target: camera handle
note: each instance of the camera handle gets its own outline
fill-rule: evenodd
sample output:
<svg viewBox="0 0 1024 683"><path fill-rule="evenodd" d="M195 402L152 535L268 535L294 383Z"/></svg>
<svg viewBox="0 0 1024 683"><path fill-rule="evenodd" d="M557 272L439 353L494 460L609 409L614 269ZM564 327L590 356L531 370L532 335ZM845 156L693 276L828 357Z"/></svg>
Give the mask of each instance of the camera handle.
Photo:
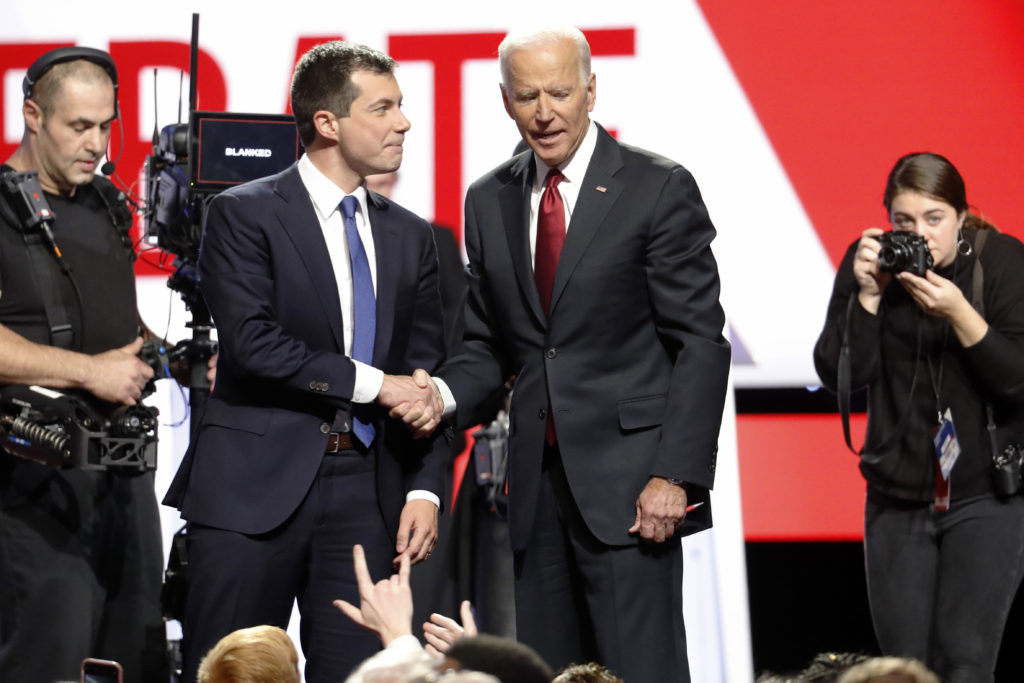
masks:
<svg viewBox="0 0 1024 683"><path fill-rule="evenodd" d="M210 388L210 384L206 377L208 360L217 352L217 345L210 337L210 333L213 328L212 316L198 287L194 263L189 259L179 257L176 261L178 267L168 280L167 286L180 295L191 315L191 319L185 325L192 330L192 340L188 347L186 356L189 362L189 400L190 442L196 437L200 420L205 408Z"/></svg>

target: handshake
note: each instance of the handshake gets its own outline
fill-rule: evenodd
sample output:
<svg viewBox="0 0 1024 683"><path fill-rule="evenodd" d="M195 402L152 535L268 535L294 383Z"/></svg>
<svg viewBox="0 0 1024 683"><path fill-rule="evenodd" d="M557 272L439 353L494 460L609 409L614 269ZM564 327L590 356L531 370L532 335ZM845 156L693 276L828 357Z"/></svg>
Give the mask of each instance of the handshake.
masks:
<svg viewBox="0 0 1024 683"><path fill-rule="evenodd" d="M390 417L402 420L413 434L415 438L423 438L431 435L441 421L444 406L440 392L428 373L419 368L410 376L385 375L382 386L376 400L378 404L388 409Z"/></svg>

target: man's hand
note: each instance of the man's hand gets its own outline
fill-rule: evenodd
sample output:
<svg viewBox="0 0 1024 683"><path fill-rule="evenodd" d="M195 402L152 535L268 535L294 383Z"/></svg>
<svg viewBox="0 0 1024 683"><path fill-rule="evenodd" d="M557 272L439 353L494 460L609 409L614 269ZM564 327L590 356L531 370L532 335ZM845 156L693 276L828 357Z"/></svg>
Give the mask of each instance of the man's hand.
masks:
<svg viewBox="0 0 1024 683"><path fill-rule="evenodd" d="M629 533L638 533L642 539L660 543L672 537L685 518L687 502L686 490L681 486L669 483L664 477L651 477L636 502L636 516L633 526L629 529Z"/></svg>
<svg viewBox="0 0 1024 683"><path fill-rule="evenodd" d="M410 634L413 615L413 597L409 582L410 566L408 557L401 556L397 574L374 584L368 570L363 547L357 544L353 548L353 561L360 599L360 604L358 608L343 599L334 600L333 604L354 622L364 628L378 635L385 647L393 640L400 636Z"/></svg>
<svg viewBox="0 0 1024 683"><path fill-rule="evenodd" d="M403 558L407 558L411 564L416 564L426 559L432 553L437 539L438 529L438 508L432 501L424 499L414 499L407 502L402 509L396 543L396 550L397 554L392 563L397 567Z"/></svg>
<svg viewBox="0 0 1024 683"><path fill-rule="evenodd" d="M141 399L143 389L148 381L154 374L152 368L138 358L144 340L140 337L128 345L89 357L91 368L83 383L84 388L97 397L111 402L134 405Z"/></svg>
<svg viewBox="0 0 1024 683"><path fill-rule="evenodd" d="M215 385L216 377L216 372L217 362L219 354L215 353L207 360L207 367L206 378L210 388L211 394Z"/></svg>
<svg viewBox="0 0 1024 683"><path fill-rule="evenodd" d="M430 614L430 621L423 624L424 635L427 642L425 650L440 660L455 641L465 636L475 636L478 632L475 622L470 601L464 599L460 606L460 615L462 619L462 625L453 619L436 613Z"/></svg>
<svg viewBox="0 0 1024 683"><path fill-rule="evenodd" d="M417 370L412 377L404 376L385 375L381 389L377 397L377 403L389 409L389 414L392 418L401 419L418 439L432 434L440 422L443 409L443 404L439 394L428 374L422 370Z"/></svg>
<svg viewBox="0 0 1024 683"><path fill-rule="evenodd" d="M192 367L195 361L186 356L171 362L169 368L170 374L181 387L190 387L192 380ZM208 358L206 362L206 369L205 378L210 392L212 392L215 382L216 374L216 367L218 355L215 353Z"/></svg>

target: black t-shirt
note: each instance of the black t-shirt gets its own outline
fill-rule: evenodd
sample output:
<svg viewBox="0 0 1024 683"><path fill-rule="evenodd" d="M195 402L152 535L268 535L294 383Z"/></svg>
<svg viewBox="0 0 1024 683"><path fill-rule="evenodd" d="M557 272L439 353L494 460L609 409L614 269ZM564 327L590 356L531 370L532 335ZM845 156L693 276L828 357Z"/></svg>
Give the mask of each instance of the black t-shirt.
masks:
<svg viewBox="0 0 1024 683"><path fill-rule="evenodd" d="M47 344L51 342L44 301L40 291L39 276L28 249L43 250L47 258L36 259L36 263L44 263L50 272L49 281L58 283L61 300L74 330L73 350L93 354L128 344L137 336L138 328L134 273L129 251L124 245L97 190L90 184L78 187L72 197L45 194L56 219L51 231L66 263L70 268L70 276L63 273L56 259L44 242L27 245L23 232L0 219L0 322L31 341ZM7 201L0 192L0 201ZM80 293L80 303L74 284Z"/></svg>

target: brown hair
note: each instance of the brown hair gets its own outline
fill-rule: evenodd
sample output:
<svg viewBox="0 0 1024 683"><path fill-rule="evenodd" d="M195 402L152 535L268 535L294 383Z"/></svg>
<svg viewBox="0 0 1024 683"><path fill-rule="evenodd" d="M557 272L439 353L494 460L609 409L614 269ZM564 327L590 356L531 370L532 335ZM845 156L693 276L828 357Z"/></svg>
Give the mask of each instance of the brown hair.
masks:
<svg viewBox="0 0 1024 683"><path fill-rule="evenodd" d="M302 143L308 147L315 139L316 134L313 117L317 111L328 111L340 118L347 117L353 102L361 93L351 80L352 73L362 70L378 74L391 74L397 64L392 58L380 51L358 44L345 41L331 41L314 46L301 57L295 69L292 80L290 94L292 108Z"/></svg>
<svg viewBox="0 0 1024 683"><path fill-rule="evenodd" d="M887 212L891 214L891 206L896 196L904 192L914 192L923 194L951 205L958 214L966 214L963 226L985 230L998 230L993 224L972 212L967 200L964 180L953 164L946 158L938 154L927 152L907 154L898 160L889 175L883 198L883 203Z"/></svg>
<svg viewBox="0 0 1024 683"><path fill-rule="evenodd" d="M38 105L43 113L44 117L48 117L54 113L56 101L62 91L65 82L73 79L84 83L97 84L109 84L113 90L113 81L107 71L99 65L84 59L77 59L72 61L56 64L44 74L32 88L30 99Z"/></svg>

